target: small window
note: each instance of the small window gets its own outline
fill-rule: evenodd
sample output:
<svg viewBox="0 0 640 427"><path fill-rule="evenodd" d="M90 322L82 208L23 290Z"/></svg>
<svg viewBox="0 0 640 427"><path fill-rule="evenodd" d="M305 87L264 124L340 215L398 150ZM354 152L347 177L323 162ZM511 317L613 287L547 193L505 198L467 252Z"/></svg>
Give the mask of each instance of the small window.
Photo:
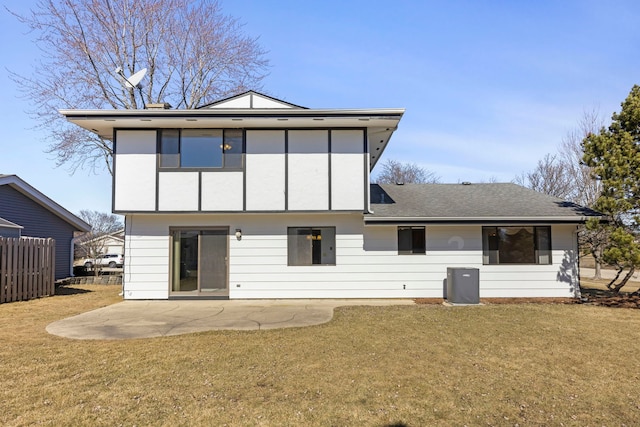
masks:
<svg viewBox="0 0 640 427"><path fill-rule="evenodd" d="M483 227L483 264L487 265L500 264L551 264L551 228L548 226L510 226L506 227Z"/></svg>
<svg viewBox="0 0 640 427"><path fill-rule="evenodd" d="M398 254L426 254L426 248L425 227L398 227Z"/></svg>
<svg viewBox="0 0 640 427"><path fill-rule="evenodd" d="M223 149L224 161L224 168L242 168L243 139L243 130L224 130L224 137Z"/></svg>
<svg viewBox="0 0 640 427"><path fill-rule="evenodd" d="M336 261L335 250L335 242L336 234L335 227L326 227L308 228L290 227L288 230L288 265L293 266L326 265L335 265Z"/></svg>
<svg viewBox="0 0 640 427"><path fill-rule="evenodd" d="M180 165L180 137L179 130L175 129L166 129L161 131L160 146L160 167L165 167L178 168Z"/></svg>

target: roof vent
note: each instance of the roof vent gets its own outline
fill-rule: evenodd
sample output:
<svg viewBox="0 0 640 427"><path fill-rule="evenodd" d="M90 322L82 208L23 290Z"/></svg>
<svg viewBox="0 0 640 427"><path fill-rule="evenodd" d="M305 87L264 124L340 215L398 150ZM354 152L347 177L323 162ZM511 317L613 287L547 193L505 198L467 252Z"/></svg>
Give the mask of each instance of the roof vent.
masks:
<svg viewBox="0 0 640 427"><path fill-rule="evenodd" d="M147 104L146 107L149 110L165 110L170 109L173 107L168 103L150 103L152 104Z"/></svg>
<svg viewBox="0 0 640 427"><path fill-rule="evenodd" d="M468 181L465 181L460 184L464 185L471 185L472 183Z"/></svg>

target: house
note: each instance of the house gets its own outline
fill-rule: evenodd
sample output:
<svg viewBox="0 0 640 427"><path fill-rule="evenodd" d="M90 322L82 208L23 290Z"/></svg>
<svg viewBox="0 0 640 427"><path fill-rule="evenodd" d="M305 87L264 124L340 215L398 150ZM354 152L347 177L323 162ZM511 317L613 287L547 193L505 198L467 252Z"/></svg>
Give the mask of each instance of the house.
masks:
<svg viewBox="0 0 640 427"><path fill-rule="evenodd" d="M74 233L90 231L90 225L61 206L27 183L16 175L0 175L0 236L7 237L28 237L51 238L55 239L55 280L68 277L72 274L73 244Z"/></svg>
<svg viewBox="0 0 640 427"><path fill-rule="evenodd" d="M396 298L443 297L447 267L470 267L479 269L481 297L572 297L578 287L577 226L596 213L511 184L369 185L370 174L403 116L404 109L308 109L251 91L193 110L169 110L166 105L154 105L146 110L61 110L69 121L114 142L113 212L125 216L125 254L124 295L126 299L221 298Z"/></svg>
<svg viewBox="0 0 640 427"><path fill-rule="evenodd" d="M6 220L0 217L0 237L13 238L17 238L21 237L21 232L24 227L21 226Z"/></svg>
<svg viewBox="0 0 640 427"><path fill-rule="evenodd" d="M114 232L95 237L90 233L77 237L75 247L75 259L90 257L92 252L96 252L95 255L104 254L124 254L124 229L121 229Z"/></svg>

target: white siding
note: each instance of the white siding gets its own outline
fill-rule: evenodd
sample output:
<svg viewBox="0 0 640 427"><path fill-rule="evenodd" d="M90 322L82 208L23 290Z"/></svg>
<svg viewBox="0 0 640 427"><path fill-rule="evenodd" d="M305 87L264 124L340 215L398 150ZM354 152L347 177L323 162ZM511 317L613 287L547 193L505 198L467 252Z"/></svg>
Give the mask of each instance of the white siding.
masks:
<svg viewBox="0 0 640 427"><path fill-rule="evenodd" d="M365 184L364 159L362 154L331 154L331 174L332 210L364 210Z"/></svg>
<svg viewBox="0 0 640 427"><path fill-rule="evenodd" d="M256 93L249 93L242 96L215 104L207 107L213 109L220 109L243 108L265 109L276 108L280 109L283 108L292 108L292 106L284 102L269 98Z"/></svg>
<svg viewBox="0 0 640 427"><path fill-rule="evenodd" d="M199 184L198 172L164 172L159 174L159 190L158 207L159 211L198 211Z"/></svg>
<svg viewBox="0 0 640 427"><path fill-rule="evenodd" d="M135 215L127 217L126 267L124 276L125 298L167 298L169 290L169 226L229 227L229 298L391 298L444 297L447 267L471 267L480 269L480 297L572 297L577 283L574 226L552 226L553 265L504 265L488 266L482 265L481 225L427 227L427 253L423 255L397 255L397 228L393 226L363 226L361 214L331 214ZM336 226L336 266L287 266L287 227ZM233 234L236 229L242 229L242 240L237 240Z"/></svg>
<svg viewBox="0 0 640 427"><path fill-rule="evenodd" d="M251 108L251 100L250 96L241 97L234 99L228 100L222 103L210 106L207 108L216 109L223 109L246 108Z"/></svg>
<svg viewBox="0 0 640 427"><path fill-rule="evenodd" d="M574 226L560 225L552 226L552 265L482 265L482 234L480 225L468 225L466 226L427 226L426 255L397 255L397 226L370 226L365 228L365 249L369 252L368 261L375 264L373 268L378 272L376 279L382 272L393 272L398 279L402 279L407 287L424 289L425 297L443 297L445 293L447 267L467 267L479 269L480 285L480 297L570 297L575 296L577 281L577 269Z"/></svg>
<svg viewBox="0 0 640 427"><path fill-rule="evenodd" d="M365 180L364 133L360 130L332 130L331 135L331 206L332 210L364 210L365 183L369 182Z"/></svg>
<svg viewBox="0 0 640 427"><path fill-rule="evenodd" d="M253 103L252 109L253 108L292 108L291 106L279 101L271 99L255 94L253 94L252 104Z"/></svg>
<svg viewBox="0 0 640 427"><path fill-rule="evenodd" d="M329 166L328 143L328 131L324 130L292 131L288 133L288 210L329 210Z"/></svg>
<svg viewBox="0 0 640 427"><path fill-rule="evenodd" d="M552 243L552 265L490 265L483 266L480 272L481 282L481 297L571 297L576 295L578 286L577 242L575 233L576 227L569 225L557 225L552 227L551 239Z"/></svg>
<svg viewBox="0 0 640 427"><path fill-rule="evenodd" d="M125 262L123 278L123 290L125 299L167 299L169 295L169 229L163 215L128 215L125 219Z"/></svg>
<svg viewBox="0 0 640 427"><path fill-rule="evenodd" d="M268 130L264 131L246 131L246 197L247 203L246 210L251 211L282 211L285 207L285 131L274 130L276 131Z"/></svg>
<svg viewBox="0 0 640 427"><path fill-rule="evenodd" d="M155 211L156 195L156 131L145 130L141 131L130 130L126 131L117 131L116 139L114 194L114 211Z"/></svg>
<svg viewBox="0 0 640 427"><path fill-rule="evenodd" d="M203 172L201 178L202 182L201 197L201 207L203 211L242 211L243 207L243 172L215 172L207 173Z"/></svg>

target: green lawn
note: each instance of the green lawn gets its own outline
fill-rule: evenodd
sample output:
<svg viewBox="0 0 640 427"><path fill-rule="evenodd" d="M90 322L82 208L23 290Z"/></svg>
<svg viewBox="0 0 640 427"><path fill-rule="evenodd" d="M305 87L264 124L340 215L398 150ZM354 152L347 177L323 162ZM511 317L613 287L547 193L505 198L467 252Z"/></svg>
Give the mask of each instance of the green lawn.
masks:
<svg viewBox="0 0 640 427"><path fill-rule="evenodd" d="M640 311L576 305L528 304L502 304L473 307L445 307L437 305L382 307L348 307L337 309L333 322L313 327L263 331L219 331L171 337L122 341L75 341L48 335L43 328L52 321L118 301L118 286L83 286L89 292L0 305L1 425L142 425L371 426L400 425L415 426L448 425L640 425L640 375L636 364L640 350Z"/></svg>

